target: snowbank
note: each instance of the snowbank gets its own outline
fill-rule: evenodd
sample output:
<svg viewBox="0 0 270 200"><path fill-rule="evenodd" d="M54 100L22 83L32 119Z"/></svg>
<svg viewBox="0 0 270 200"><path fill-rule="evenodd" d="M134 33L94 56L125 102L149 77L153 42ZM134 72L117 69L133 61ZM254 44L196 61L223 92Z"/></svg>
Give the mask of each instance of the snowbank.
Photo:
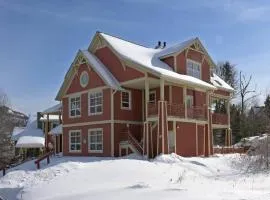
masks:
<svg viewBox="0 0 270 200"><path fill-rule="evenodd" d="M54 200L70 200L77 199L81 200L94 199L101 199L120 200L124 199L135 200L142 199L153 200L165 199L206 200L222 200L250 199L257 200L270 198L270 177L266 174L260 174L247 176L231 166L231 162L241 155L229 155L204 158L197 157L189 158L180 157L175 154L170 155L162 155L151 161L122 158L117 159L88 157L62 157L58 158L54 157L49 165L44 164L40 170L35 170L34 161L31 161L9 171L5 177L0 178L0 192L10 199L15 199L16 196L25 200L39 199Z"/></svg>

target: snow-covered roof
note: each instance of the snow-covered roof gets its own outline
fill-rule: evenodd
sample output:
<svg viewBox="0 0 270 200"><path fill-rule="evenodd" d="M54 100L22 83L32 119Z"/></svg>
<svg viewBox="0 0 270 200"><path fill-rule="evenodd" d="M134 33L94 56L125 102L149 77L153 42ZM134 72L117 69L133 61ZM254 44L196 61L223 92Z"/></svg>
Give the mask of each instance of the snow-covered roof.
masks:
<svg viewBox="0 0 270 200"><path fill-rule="evenodd" d="M13 131L12 132L12 138L16 138L17 137L24 131L26 127L14 127Z"/></svg>
<svg viewBox="0 0 270 200"><path fill-rule="evenodd" d="M202 86L211 89L216 89L213 85L199 79L186 75L179 74L173 71L171 67L170 67L165 63L161 61L159 57L161 56L158 53L165 50L161 49L156 49L144 47L121 39L113 36L102 33L100 34L117 52L120 56L145 68L145 69L155 73L155 74L165 78L170 79L176 82L181 83L185 83Z"/></svg>
<svg viewBox="0 0 270 200"><path fill-rule="evenodd" d="M98 58L87 50L80 50L91 66L94 70L103 80L107 85L114 89L119 89L121 88L120 84L117 80L107 68L103 64Z"/></svg>
<svg viewBox="0 0 270 200"><path fill-rule="evenodd" d="M49 121L59 121L59 115L49 115ZM47 115L43 115L40 119L40 121L47 121Z"/></svg>
<svg viewBox="0 0 270 200"><path fill-rule="evenodd" d="M174 45L163 49L155 55L158 57L162 57L178 52L180 52L192 44L196 39L197 38L192 38L190 39L185 41Z"/></svg>
<svg viewBox="0 0 270 200"><path fill-rule="evenodd" d="M49 108L48 108L41 113L43 114L58 113L61 111L62 107L62 103L60 103L58 104L53 106Z"/></svg>
<svg viewBox="0 0 270 200"><path fill-rule="evenodd" d="M38 121L34 120L30 122L26 125L26 127L20 132L16 132L18 133L11 138L15 141L20 140L18 139L24 136L32 136L43 137L44 134L42 130L38 128L37 127L37 122Z"/></svg>
<svg viewBox="0 0 270 200"><path fill-rule="evenodd" d="M213 76L211 76L210 80L212 84L216 87L220 89L226 90L231 92L235 90L234 89L222 79L219 76L214 73L213 72Z"/></svg>
<svg viewBox="0 0 270 200"><path fill-rule="evenodd" d="M44 137L32 136L23 136L21 137L20 137L16 144L16 148L43 148L45 144L45 140Z"/></svg>
<svg viewBox="0 0 270 200"><path fill-rule="evenodd" d="M51 130L48 134L53 135L59 135L63 133L62 126L62 124L61 124L57 126Z"/></svg>

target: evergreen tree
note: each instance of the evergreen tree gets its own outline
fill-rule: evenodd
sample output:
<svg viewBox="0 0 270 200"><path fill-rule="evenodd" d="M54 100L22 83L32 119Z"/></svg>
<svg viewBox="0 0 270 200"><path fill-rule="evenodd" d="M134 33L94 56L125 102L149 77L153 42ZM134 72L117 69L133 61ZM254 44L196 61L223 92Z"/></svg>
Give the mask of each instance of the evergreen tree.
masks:
<svg viewBox="0 0 270 200"><path fill-rule="evenodd" d="M265 104L265 108L264 109L266 114L269 119L270 119L270 95L267 95L266 99L264 103Z"/></svg>

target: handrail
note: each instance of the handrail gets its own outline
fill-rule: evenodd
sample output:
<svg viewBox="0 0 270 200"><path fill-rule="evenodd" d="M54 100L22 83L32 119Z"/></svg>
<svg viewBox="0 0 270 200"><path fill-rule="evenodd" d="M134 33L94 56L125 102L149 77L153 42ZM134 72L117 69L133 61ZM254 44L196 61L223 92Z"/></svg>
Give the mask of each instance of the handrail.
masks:
<svg viewBox="0 0 270 200"><path fill-rule="evenodd" d="M143 148L139 143L135 137L134 139L134 137L129 131L128 134L129 141L133 143L138 150L142 153L143 152Z"/></svg>
<svg viewBox="0 0 270 200"><path fill-rule="evenodd" d="M40 162L45 159L47 159L47 164L51 163L50 162L50 157L53 153L54 152L49 152L45 154L38 158L35 162L36 166L37 164L37 169L40 169Z"/></svg>

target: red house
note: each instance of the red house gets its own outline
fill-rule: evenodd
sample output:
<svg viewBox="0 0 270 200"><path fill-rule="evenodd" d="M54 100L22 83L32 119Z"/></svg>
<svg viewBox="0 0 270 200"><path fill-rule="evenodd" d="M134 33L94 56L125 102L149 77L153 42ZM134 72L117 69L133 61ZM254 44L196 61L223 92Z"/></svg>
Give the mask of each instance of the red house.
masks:
<svg viewBox="0 0 270 200"><path fill-rule="evenodd" d="M179 44L167 48L165 43L160 43L154 48L150 48L97 31L87 50L79 50L65 77L64 81L57 95L56 100L62 101L63 151L63 155L88 156L122 156L133 152L152 157L162 153L169 153L174 152L183 156L196 156L203 155L207 156L213 153L213 129L225 129L226 146L231 144L229 101L233 89L221 79L213 73L215 64L198 38L191 39Z"/></svg>

